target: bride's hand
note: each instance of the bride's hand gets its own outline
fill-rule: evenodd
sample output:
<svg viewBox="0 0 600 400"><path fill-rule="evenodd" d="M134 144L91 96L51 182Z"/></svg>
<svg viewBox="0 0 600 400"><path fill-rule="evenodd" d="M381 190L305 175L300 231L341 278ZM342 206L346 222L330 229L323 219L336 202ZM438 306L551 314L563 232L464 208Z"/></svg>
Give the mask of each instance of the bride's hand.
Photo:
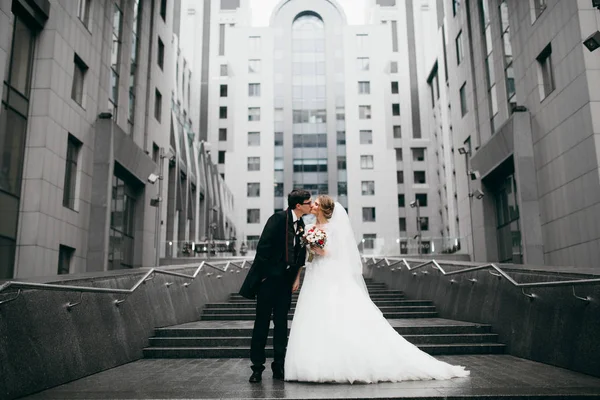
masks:
<svg viewBox="0 0 600 400"><path fill-rule="evenodd" d="M297 278L296 278L292 287L292 293L293 293L299 290L300 285L300 281L299 274Z"/></svg>
<svg viewBox="0 0 600 400"><path fill-rule="evenodd" d="M325 254L325 250L317 246L311 246L311 251L312 251L317 254L321 256L324 256Z"/></svg>

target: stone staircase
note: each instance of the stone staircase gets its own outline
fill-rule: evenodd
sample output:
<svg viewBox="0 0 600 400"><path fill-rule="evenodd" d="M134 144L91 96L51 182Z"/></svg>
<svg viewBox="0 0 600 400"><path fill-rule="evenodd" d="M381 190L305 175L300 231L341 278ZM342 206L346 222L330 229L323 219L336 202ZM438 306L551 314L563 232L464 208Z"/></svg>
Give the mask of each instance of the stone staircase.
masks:
<svg viewBox="0 0 600 400"><path fill-rule="evenodd" d="M366 280L370 296L396 331L423 350L432 355L487 354L499 354L504 352L504 345L497 342L498 336L490 331L492 326L488 325L441 319L439 318L434 304L427 300L406 300L402 292L388 289L384 284ZM255 311L255 302L243 298L236 294L232 294L228 303L208 303L202 313L200 321L173 327L159 328L155 330L155 336L150 339L149 347L144 349L144 358L245 358L249 356L251 336ZM292 320L298 295L294 294L288 319ZM267 357L272 357L271 336L267 344Z"/></svg>

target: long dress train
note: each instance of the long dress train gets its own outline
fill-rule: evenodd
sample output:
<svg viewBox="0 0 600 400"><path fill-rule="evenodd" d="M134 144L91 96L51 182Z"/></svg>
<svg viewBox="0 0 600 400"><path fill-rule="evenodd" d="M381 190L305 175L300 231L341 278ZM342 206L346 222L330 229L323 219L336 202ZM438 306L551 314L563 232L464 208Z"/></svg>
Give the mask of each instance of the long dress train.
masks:
<svg viewBox="0 0 600 400"><path fill-rule="evenodd" d="M303 283L297 304L289 338L285 363L285 379L293 381L324 382L358 382L373 383L383 381L395 382L409 380L447 379L468 376L470 372L459 366L454 366L438 360L422 351L399 335L372 301L364 287L364 281L344 272L347 265L342 264L338 258L328 255L315 257L314 262L307 264ZM327 230L325 225L320 228Z"/></svg>

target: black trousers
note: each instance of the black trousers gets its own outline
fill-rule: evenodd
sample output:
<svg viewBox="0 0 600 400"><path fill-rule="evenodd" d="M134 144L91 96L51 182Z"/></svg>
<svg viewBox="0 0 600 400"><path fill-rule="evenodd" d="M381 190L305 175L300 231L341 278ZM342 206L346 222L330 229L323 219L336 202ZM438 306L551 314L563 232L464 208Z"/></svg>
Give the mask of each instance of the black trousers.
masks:
<svg viewBox="0 0 600 400"><path fill-rule="evenodd" d="M265 370L264 364L266 360L265 351L271 319L272 316L274 327L273 338L274 360L271 366L273 370L283 370L287 343L287 330L288 314L291 303L291 289L293 283L287 273L282 276L270 277L262 282L257 296L256 315L251 343L251 354L252 370L260 372Z"/></svg>

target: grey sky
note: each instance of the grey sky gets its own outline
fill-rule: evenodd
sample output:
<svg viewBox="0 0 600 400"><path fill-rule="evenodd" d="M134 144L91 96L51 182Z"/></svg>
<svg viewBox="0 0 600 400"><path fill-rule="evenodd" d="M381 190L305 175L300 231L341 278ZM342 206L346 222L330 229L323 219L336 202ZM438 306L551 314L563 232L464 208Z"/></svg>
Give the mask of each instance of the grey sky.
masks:
<svg viewBox="0 0 600 400"><path fill-rule="evenodd" d="M253 26L267 26L274 8L279 4L281 0L250 0L250 4L252 16L252 22ZM337 0L344 10L349 24L353 25L364 24L364 10L368 0Z"/></svg>

